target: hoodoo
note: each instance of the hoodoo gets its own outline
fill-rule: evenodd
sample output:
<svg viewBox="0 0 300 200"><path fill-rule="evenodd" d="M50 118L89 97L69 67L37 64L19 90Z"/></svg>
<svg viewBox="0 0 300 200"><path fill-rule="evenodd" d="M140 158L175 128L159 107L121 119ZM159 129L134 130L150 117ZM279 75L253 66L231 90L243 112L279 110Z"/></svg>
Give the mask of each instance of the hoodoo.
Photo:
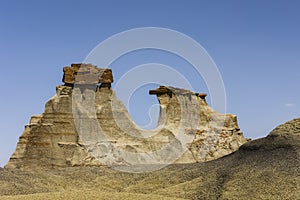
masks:
<svg viewBox="0 0 300 200"><path fill-rule="evenodd" d="M113 79L112 71L108 69L101 69L89 64L73 64L69 67L64 67L63 84L56 87L56 95L46 103L44 113L38 116L32 116L30 121L20 138L14 153L5 167L22 169L49 168L74 166L101 165L115 166L122 165L188 163L203 162L219 158L236 150L247 141L238 127L237 116L230 114L220 114L211 109L205 100L206 94L195 93L187 90L165 86L150 91L150 95L156 95L160 104L160 115L157 128L153 130L142 130L132 120L126 108L121 101L117 99L116 95L111 86Z"/></svg>

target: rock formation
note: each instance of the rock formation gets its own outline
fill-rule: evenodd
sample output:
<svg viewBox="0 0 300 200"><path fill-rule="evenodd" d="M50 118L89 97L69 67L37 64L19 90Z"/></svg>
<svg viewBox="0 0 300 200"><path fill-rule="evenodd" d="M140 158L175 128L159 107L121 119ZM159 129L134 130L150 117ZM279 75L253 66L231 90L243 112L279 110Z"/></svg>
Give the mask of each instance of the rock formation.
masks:
<svg viewBox="0 0 300 200"><path fill-rule="evenodd" d="M160 116L157 128L153 130L143 130L136 126L122 102L118 100L110 85L113 81L112 71L108 69L101 69L89 64L72 64L70 68L65 66L63 79L64 85L56 86L56 95L46 103L45 109L42 115L32 117L19 140L16 150L5 167L25 169L96 165L123 166L142 164L159 164L203 162L216 159L235 151L247 141L238 127L236 115L228 114L219 114L207 105L205 98L206 94L193 93L187 90L163 86L148 93L156 95L160 104Z"/></svg>
<svg viewBox="0 0 300 200"><path fill-rule="evenodd" d="M99 83L107 84L111 84L113 81L112 70L110 69L101 69L89 64L72 64L71 67L67 67L69 66L63 68L64 75L63 77L63 81L65 85L74 86L74 84L83 85L95 85Z"/></svg>

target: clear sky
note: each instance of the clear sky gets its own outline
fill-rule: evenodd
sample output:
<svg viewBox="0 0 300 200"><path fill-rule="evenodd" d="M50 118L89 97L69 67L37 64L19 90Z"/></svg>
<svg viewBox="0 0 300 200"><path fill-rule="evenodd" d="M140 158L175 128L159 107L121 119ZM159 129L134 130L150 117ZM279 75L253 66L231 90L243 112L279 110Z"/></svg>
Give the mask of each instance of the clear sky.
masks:
<svg viewBox="0 0 300 200"><path fill-rule="evenodd" d="M55 94L55 86L61 84L62 74L62 67L74 63L82 62L93 48L101 42L112 35L129 29L141 27L162 27L179 31L193 38L205 48L215 62L221 73L225 86L227 98L227 112L237 114L240 127L246 137L256 138L265 136L276 126L286 121L300 116L300 95L299 91L300 75L300 1L270 1L266 0L232 1L175 1L159 0L145 1L141 0L115 1L54 1L39 0L33 1L1 0L0 5L0 56L1 66L0 81L2 93L0 107L1 111L0 120L1 124L0 141L0 166L5 164L15 149L16 144L31 116L42 113L47 100ZM147 110L156 99L144 92L152 87L145 87L132 96L141 99L140 92L143 96L144 101L132 100L136 109L130 109L130 113L138 124L142 125L147 124L148 116ZM129 64L136 58L140 62L160 62L155 53L142 52L134 57L129 56L124 63ZM168 64L175 64L176 59L170 57ZM200 92L207 92L205 86L199 86ZM119 73L116 68L114 72L117 80ZM121 58L116 64L122 65ZM169 56L164 56L165 61Z"/></svg>

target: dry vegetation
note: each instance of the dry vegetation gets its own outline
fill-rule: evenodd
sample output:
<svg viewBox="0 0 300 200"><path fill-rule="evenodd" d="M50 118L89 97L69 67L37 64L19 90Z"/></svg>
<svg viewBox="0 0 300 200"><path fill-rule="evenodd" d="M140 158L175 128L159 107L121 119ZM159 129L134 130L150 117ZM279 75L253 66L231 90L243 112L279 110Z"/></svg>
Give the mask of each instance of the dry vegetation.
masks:
<svg viewBox="0 0 300 200"><path fill-rule="evenodd" d="M120 172L104 167L77 167L71 168L53 169L46 171L36 171L28 172L17 170L12 170L0 169L0 199L111 199L202 199L299 199L300 193L300 140L298 135L287 135L273 134L268 137L250 142L244 145L236 152L220 159L209 162L193 164L171 165L163 169L149 173L142 173L136 174Z"/></svg>

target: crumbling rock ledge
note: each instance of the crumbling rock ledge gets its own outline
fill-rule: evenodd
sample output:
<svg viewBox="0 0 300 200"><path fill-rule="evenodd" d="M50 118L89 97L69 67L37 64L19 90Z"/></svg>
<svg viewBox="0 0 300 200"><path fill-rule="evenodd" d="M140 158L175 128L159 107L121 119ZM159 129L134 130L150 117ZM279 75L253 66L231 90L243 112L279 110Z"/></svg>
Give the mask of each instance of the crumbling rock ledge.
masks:
<svg viewBox="0 0 300 200"><path fill-rule="evenodd" d="M88 84L93 85L101 83L102 84L106 84L110 85L113 81L112 70L110 69L105 69L97 68L97 67L90 64L72 64L71 67L67 67L69 66L63 68L64 75L63 76L63 81L65 85L74 87L74 84L83 85Z"/></svg>
<svg viewBox="0 0 300 200"><path fill-rule="evenodd" d="M207 95L208 94L200 93L195 93L188 90L183 89L179 88L169 87L164 86L160 86L160 87L154 90L150 90L149 93L151 95L155 95L159 96L164 94L168 94L171 98L173 94L174 95L187 95L189 96L194 95L201 98L205 100L205 98Z"/></svg>
<svg viewBox="0 0 300 200"><path fill-rule="evenodd" d="M93 166L106 165L110 166L144 164L153 164L153 160L160 164L204 162L216 159L234 152L243 144L247 142L238 126L236 115L216 113L205 101L206 94L193 93L187 90L163 86L148 93L156 95L160 104L160 115L158 125L155 130L142 130L133 122L127 110L111 88L113 78L111 69L101 69L89 64L72 64L71 67L64 67L63 85L56 86L56 95L46 103L44 113L38 116L33 116L20 138L14 153L5 167L10 168L16 168L28 170L38 168L51 168L75 166Z"/></svg>

